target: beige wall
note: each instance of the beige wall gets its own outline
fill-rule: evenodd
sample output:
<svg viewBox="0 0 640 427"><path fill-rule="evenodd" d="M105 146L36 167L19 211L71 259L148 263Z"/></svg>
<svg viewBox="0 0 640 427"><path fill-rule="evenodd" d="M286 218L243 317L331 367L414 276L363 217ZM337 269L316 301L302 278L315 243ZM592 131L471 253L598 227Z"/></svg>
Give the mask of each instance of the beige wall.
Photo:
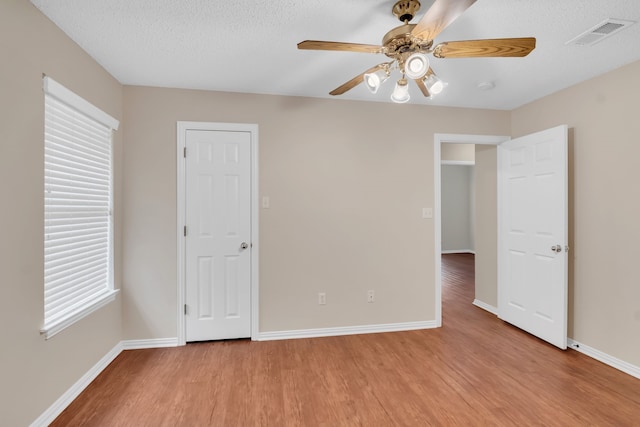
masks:
<svg viewBox="0 0 640 427"><path fill-rule="evenodd" d="M460 161L473 162L475 159L475 153L474 144L451 143L441 143L441 161Z"/></svg>
<svg viewBox="0 0 640 427"><path fill-rule="evenodd" d="M497 147L488 145L475 145L475 181L476 203L475 216L476 220L475 237L476 253L475 262L475 299L493 307L497 307L497 183Z"/></svg>
<svg viewBox="0 0 640 427"><path fill-rule="evenodd" d="M0 222L3 226L0 248L0 342L0 426L24 426L30 424L110 350L121 340L121 309L120 298L47 341L40 336L39 330L43 322L43 234L44 100L42 88L42 73L47 74L118 119L122 118L122 87L26 0L1 0L0 5L0 150L0 186L3 203L0 212ZM115 135L116 223L116 241L120 241L120 191L121 187L122 131ZM120 284L120 247L116 246L116 286Z"/></svg>
<svg viewBox="0 0 640 427"><path fill-rule="evenodd" d="M271 209L260 211L260 331L274 331L434 320L433 221L421 219L421 208L433 206L433 133L505 134L509 129L509 112L344 101L137 87L125 87L126 156L125 171L124 325L126 339L176 337L176 124L177 120L257 123L259 127L260 194L271 197ZM367 289L376 290L376 303L366 304ZM317 292L327 293L327 305L317 305Z"/></svg>
<svg viewBox="0 0 640 427"><path fill-rule="evenodd" d="M569 335L576 340L636 366L640 366L640 290L637 267L640 235L640 200L638 188L640 173L637 160L640 156L638 105L640 97L640 61L519 108L512 112L512 135L515 137L566 123L571 129L570 184L572 195L570 201L571 218L570 235L571 244L570 259L571 285Z"/></svg>

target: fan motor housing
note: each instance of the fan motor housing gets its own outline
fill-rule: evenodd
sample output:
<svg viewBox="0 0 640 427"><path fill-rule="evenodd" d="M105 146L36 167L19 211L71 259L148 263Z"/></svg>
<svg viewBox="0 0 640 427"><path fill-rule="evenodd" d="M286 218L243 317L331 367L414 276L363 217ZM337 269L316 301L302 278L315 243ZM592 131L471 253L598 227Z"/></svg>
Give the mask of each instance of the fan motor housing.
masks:
<svg viewBox="0 0 640 427"><path fill-rule="evenodd" d="M396 59L399 55L400 56L417 52L428 52L433 44L433 40L425 40L419 39L412 35L411 31L415 28L416 24L406 24L395 28L388 32L383 38L382 44L385 48L384 52L388 57Z"/></svg>

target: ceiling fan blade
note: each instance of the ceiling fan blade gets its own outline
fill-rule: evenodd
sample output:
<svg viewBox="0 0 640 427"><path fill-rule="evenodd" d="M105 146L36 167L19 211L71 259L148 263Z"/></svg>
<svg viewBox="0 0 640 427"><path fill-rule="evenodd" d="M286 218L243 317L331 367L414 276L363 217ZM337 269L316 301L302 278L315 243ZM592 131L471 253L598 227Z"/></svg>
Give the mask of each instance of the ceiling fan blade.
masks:
<svg viewBox="0 0 640 427"><path fill-rule="evenodd" d="M364 81L364 75L368 73L372 73L378 70L383 68L384 64L378 64L343 84L330 92L330 95L340 95L355 87Z"/></svg>
<svg viewBox="0 0 640 427"><path fill-rule="evenodd" d="M436 36L456 19L473 4L477 0L436 0L433 4L427 11L411 32L413 36L426 40L433 40Z"/></svg>
<svg viewBox="0 0 640 427"><path fill-rule="evenodd" d="M423 80L421 79L414 79L414 80L420 89L422 93L425 97L429 98L431 95L428 90Z"/></svg>
<svg viewBox="0 0 640 427"><path fill-rule="evenodd" d="M316 50L339 51L359 52L366 53L383 53L384 49L383 46L351 43L339 42L322 41L311 40L307 40L297 44L298 49L307 50Z"/></svg>
<svg viewBox="0 0 640 427"><path fill-rule="evenodd" d="M481 57L523 57L528 55L536 47L536 39L532 37L526 38L517 38L491 39L464 41L443 42L439 44L434 48L433 55L439 58L458 58Z"/></svg>

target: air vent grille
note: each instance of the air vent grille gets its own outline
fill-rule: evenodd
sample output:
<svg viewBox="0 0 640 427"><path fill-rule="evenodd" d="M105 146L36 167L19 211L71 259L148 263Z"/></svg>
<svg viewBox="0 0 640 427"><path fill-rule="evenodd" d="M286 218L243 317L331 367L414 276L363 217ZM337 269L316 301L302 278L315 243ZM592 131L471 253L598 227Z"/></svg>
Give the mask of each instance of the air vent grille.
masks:
<svg viewBox="0 0 640 427"><path fill-rule="evenodd" d="M594 33L607 35L612 33L615 31L620 29L625 26L624 24L611 22L608 22L603 25L597 28L592 31Z"/></svg>
<svg viewBox="0 0 640 427"><path fill-rule="evenodd" d="M635 21L615 19L607 19L567 42L567 45L591 46L611 36L636 23Z"/></svg>

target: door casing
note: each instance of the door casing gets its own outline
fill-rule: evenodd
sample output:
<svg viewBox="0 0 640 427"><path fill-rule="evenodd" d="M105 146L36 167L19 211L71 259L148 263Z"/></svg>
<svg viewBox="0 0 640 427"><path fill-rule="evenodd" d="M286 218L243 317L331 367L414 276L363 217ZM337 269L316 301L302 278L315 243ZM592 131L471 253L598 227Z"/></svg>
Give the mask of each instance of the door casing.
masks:
<svg viewBox="0 0 640 427"><path fill-rule="evenodd" d="M184 232L186 217L186 177L185 160L186 134L187 130L234 131L250 132L251 136L251 240L252 248L251 271L251 340L257 340L259 331L259 221L258 198L259 194L258 183L258 124L205 122L177 121L177 142L176 146L177 176L177 221L176 225L177 253L177 335L178 345L186 345L186 325L184 313L184 306L186 299L186 257L186 252Z"/></svg>

